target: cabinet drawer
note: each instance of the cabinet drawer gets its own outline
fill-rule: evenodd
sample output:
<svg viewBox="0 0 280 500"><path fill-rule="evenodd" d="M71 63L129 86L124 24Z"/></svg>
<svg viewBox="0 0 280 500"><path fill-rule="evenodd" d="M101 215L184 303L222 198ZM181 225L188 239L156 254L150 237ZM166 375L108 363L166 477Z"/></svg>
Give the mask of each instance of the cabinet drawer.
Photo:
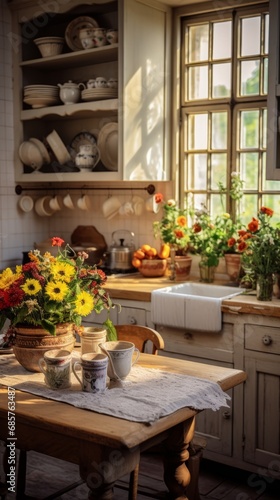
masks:
<svg viewBox="0 0 280 500"><path fill-rule="evenodd" d="M217 333L213 332L187 331L183 329L172 328L159 325L156 326L157 331L162 335L165 345L165 351L172 352L178 354L184 354L190 356L200 357L206 359L218 361L233 362L233 324L224 324L222 332Z"/></svg>
<svg viewBox="0 0 280 500"><path fill-rule="evenodd" d="M246 324L245 327L245 349L248 349L261 352L265 352L275 354L280 354L280 328L269 327L267 326L250 325Z"/></svg>

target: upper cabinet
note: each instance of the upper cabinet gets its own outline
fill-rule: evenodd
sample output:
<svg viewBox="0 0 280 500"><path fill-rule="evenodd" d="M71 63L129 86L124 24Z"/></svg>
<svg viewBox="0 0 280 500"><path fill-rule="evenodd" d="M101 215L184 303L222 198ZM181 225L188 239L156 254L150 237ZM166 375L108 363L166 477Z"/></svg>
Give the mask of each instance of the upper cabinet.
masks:
<svg viewBox="0 0 280 500"><path fill-rule="evenodd" d="M15 152L15 182L76 182L89 184L90 182L124 180L137 181L154 180L169 180L170 151L168 142L169 132L170 53L170 8L157 2L138 0L117 0L109 2L105 0L75 0L35 3L30 0L10 0L13 23L9 39L13 49L14 65ZM63 39L62 53L42 56L37 40L46 37L59 37ZM117 31L118 38L111 38L112 30ZM99 34L95 28L103 28Z"/></svg>
<svg viewBox="0 0 280 500"><path fill-rule="evenodd" d="M267 144L267 179L274 180L280 180L280 34L280 4L278 0L269 0L269 57L268 80L268 95Z"/></svg>

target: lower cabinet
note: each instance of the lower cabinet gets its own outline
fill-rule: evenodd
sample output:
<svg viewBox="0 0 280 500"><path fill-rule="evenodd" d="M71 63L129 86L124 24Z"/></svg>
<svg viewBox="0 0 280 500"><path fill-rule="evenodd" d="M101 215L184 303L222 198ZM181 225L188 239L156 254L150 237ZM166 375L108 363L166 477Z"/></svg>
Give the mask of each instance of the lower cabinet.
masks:
<svg viewBox="0 0 280 500"><path fill-rule="evenodd" d="M122 324L141 325L153 327L151 320L151 302L144 302L129 300L123 300L115 299L116 307L110 310L109 316L114 324ZM89 324L99 326L97 325L102 325L108 316L108 311L103 311L99 314L94 312L89 315L84 319L83 323L85 326Z"/></svg>
<svg viewBox="0 0 280 500"><path fill-rule="evenodd" d="M157 325L156 328L163 338L165 343L165 350L160 355L179 358L191 361L223 366L233 368L233 325L228 323L223 325L223 332L215 333L211 333L195 331L189 331ZM229 457L232 456L233 428L233 422L232 418L233 408L233 390L227 392L231 398L228 409L227 406L216 412L209 410L204 411L197 415L196 420L196 434L204 437L207 441L207 448L206 455L210 452L217 454L222 454Z"/></svg>

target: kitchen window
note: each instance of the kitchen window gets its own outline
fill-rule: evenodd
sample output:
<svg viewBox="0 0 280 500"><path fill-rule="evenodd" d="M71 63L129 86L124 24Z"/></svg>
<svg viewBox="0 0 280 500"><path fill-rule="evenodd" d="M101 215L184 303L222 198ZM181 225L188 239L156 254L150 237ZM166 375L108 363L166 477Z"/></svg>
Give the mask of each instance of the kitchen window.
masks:
<svg viewBox="0 0 280 500"><path fill-rule="evenodd" d="M275 209L275 219L280 220L280 181L266 181L268 58L269 15L267 2L253 6L222 10L216 8L210 13L185 16L181 18L181 149L181 193L187 205L199 209L204 204L213 216L224 210L233 214L238 210L244 221L249 221L263 204ZM244 195L238 208L229 195L231 172L238 172L244 183ZM219 183L226 189L221 196Z"/></svg>

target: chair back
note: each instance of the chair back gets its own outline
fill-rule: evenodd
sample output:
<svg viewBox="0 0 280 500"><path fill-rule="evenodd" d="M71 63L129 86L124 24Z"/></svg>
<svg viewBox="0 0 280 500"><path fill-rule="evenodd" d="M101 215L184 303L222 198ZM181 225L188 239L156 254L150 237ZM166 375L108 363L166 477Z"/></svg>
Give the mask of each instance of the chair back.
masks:
<svg viewBox="0 0 280 500"><path fill-rule="evenodd" d="M115 325L116 331L117 331L118 339L126 341L133 342L140 352L145 352L145 348L149 340L152 344L152 354L157 354L159 349L164 349L164 341L161 335L155 330L149 327L137 325Z"/></svg>

